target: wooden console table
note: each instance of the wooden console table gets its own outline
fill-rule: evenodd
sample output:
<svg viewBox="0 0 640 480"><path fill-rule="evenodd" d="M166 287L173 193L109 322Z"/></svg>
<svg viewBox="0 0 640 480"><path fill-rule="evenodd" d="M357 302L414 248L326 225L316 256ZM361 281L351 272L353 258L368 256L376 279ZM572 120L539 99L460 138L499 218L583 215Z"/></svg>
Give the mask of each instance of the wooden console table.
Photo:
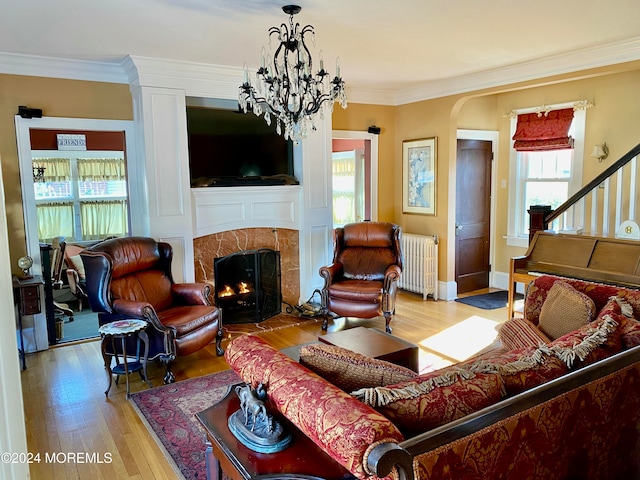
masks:
<svg viewBox="0 0 640 480"><path fill-rule="evenodd" d="M207 480L222 480L222 471L228 477L234 480L247 480L259 478L278 478L285 476L290 479L314 477L329 480L338 480L355 479L352 475L286 419L278 416L284 427L292 433L293 439L289 447L277 453L261 453L253 451L242 444L229 430L227 422L229 417L239 409L239 400L233 386L221 402L195 415L206 430L207 442L206 454Z"/></svg>
<svg viewBox="0 0 640 480"><path fill-rule="evenodd" d="M33 315L41 313L41 301L40 290L44 282L41 276L33 276L25 278L14 277L13 278L14 301L17 306L17 310L19 338L20 343L19 348L22 370L26 370L26 363L23 330L23 324L22 317L25 315Z"/></svg>

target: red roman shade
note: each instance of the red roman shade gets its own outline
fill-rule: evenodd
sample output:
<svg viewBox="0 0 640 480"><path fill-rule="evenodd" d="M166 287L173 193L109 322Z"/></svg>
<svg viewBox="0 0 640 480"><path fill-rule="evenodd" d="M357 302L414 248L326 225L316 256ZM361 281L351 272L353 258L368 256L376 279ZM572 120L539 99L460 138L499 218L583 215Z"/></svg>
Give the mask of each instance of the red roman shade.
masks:
<svg viewBox="0 0 640 480"><path fill-rule="evenodd" d="M555 150L573 148L573 139L568 134L574 114L573 108L567 108L567 109L555 110L540 114L536 113L524 114L518 115L517 126L516 131L513 137L515 150L520 151L538 151Z"/></svg>

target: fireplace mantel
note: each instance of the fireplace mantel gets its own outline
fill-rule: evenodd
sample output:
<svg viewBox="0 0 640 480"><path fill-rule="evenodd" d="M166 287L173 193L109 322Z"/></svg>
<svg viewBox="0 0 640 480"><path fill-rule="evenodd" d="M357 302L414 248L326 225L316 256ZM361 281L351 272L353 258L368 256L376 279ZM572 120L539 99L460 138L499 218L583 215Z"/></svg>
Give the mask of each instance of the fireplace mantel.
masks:
<svg viewBox="0 0 640 480"><path fill-rule="evenodd" d="M218 187L196 188L191 189L193 201L195 238L231 230L250 228L284 228L298 231L301 229L300 206L302 199L302 187L297 185L285 185L287 186L243 187Z"/></svg>

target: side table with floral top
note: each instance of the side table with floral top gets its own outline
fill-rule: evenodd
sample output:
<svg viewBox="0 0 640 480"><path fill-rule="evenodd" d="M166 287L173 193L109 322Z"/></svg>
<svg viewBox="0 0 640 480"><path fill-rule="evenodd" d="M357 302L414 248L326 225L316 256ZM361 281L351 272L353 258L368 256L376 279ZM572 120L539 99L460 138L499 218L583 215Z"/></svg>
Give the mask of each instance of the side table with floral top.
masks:
<svg viewBox="0 0 640 480"><path fill-rule="evenodd" d="M152 385L147 376L148 337L146 330L148 324L146 321L137 319L129 319L108 323L103 325L98 329L102 339L101 349L108 375L109 384L104 396L108 396L111 387L113 375L116 375L115 383L118 384L119 375L124 375L126 379L126 390L127 398L130 398L129 383L129 374L139 372L141 377L151 388ZM135 353L135 360L129 360L126 348L126 340L130 337L135 337L136 352ZM122 352L118 353L116 349L116 340L120 339ZM111 341L113 355L107 353L107 345ZM115 366L111 367L111 356L115 357ZM141 345L144 349L141 355ZM122 356L122 363L119 361Z"/></svg>

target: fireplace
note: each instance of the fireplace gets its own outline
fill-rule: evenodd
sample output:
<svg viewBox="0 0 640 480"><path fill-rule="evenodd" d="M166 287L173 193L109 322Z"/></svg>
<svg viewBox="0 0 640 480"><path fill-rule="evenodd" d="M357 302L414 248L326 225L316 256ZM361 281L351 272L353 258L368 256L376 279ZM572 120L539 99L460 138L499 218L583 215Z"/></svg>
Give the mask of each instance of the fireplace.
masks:
<svg viewBox="0 0 640 480"><path fill-rule="evenodd" d="M282 299L281 288L280 251L266 249L240 251L230 255L214 259L214 269L215 295L216 305L222 309L224 323L253 323L260 322L281 312Z"/></svg>

